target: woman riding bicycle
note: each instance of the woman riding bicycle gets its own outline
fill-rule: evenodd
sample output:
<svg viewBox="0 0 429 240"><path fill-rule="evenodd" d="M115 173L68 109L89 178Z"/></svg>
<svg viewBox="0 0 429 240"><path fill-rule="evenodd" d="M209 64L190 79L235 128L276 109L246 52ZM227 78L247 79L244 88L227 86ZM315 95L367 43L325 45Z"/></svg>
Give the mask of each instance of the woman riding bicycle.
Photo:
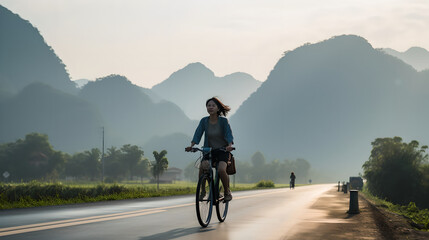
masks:
<svg viewBox="0 0 429 240"><path fill-rule="evenodd" d="M219 162L218 169L218 173L225 189L224 196L224 201L228 201L232 200L232 197L229 185L229 177L226 171L227 163L230 156L230 151L232 150L233 138L231 128L228 121L225 117L230 110L230 107L223 104L220 100L215 97L212 97L206 101L206 106L209 116L202 118L195 132L190 146L185 149L186 151L190 151L195 144L199 144L203 134L205 132L204 147L210 147L215 150L212 153L212 163ZM199 171L199 176L201 176L203 172L201 167ZM219 149L221 148L225 148L226 152ZM202 163L201 166L207 165Z"/></svg>

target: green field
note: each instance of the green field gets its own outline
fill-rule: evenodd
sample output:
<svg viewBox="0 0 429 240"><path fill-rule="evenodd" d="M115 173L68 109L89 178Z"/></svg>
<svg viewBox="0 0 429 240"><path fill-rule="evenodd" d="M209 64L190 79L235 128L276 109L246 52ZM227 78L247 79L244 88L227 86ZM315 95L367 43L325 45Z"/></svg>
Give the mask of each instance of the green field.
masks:
<svg viewBox="0 0 429 240"><path fill-rule="evenodd" d="M193 194L195 194L196 183L180 181L170 184L159 184L159 191L156 184L144 182L127 182L119 184L104 184L84 182L78 183L45 183L33 181L29 183L0 183L0 209L24 208L28 207L47 206L70 204L103 201L129 199ZM231 191L237 191L259 189L265 189L268 187L257 187L257 183L250 184L238 183L235 184L231 183ZM275 186L270 188L280 188L289 187L289 184L275 184Z"/></svg>

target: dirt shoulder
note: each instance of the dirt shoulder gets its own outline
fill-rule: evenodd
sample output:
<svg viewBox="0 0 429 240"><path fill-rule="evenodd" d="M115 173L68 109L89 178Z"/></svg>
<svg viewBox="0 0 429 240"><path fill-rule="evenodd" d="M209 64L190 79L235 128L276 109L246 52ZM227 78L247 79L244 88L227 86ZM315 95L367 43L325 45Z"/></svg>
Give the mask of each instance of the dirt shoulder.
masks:
<svg viewBox="0 0 429 240"><path fill-rule="evenodd" d="M429 239L429 232L421 231L417 230L411 226L410 221L405 217L387 210L385 208L376 206L373 202L365 198L364 196L360 195L361 198L367 201L372 209L374 218L380 229L384 231L388 231L392 233L393 238L391 239L396 239L400 240L405 239L409 239L418 240Z"/></svg>
<svg viewBox="0 0 429 240"><path fill-rule="evenodd" d="M422 232L414 229L409 225L404 217L386 211L386 210L378 208L359 194L359 214L348 214L350 194L337 191L337 187L333 187L333 189L327 192L318 199L311 207L309 212L305 215L301 216L294 228L284 239L357 239L384 239L388 240L403 239L429 239L429 232Z"/></svg>

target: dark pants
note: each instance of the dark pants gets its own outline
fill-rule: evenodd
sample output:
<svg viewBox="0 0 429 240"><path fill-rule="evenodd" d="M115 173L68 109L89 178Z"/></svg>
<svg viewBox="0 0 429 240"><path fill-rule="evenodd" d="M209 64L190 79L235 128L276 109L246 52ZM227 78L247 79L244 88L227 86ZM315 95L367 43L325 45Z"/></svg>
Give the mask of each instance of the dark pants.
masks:
<svg viewBox="0 0 429 240"><path fill-rule="evenodd" d="M227 163L231 153L220 150L214 150L211 152L212 156L212 160L213 168L218 161L222 161ZM204 155L204 159L207 160L208 160L209 156L209 154L205 154L207 155Z"/></svg>

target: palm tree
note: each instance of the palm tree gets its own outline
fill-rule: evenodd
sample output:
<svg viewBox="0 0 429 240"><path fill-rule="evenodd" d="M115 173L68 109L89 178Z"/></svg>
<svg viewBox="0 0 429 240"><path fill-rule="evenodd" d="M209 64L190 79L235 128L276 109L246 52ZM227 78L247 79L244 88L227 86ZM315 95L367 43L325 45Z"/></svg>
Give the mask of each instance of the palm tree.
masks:
<svg viewBox="0 0 429 240"><path fill-rule="evenodd" d="M164 150L159 153L156 151L153 152L153 154L155 158L155 162L153 162L152 167L152 173L155 178L156 178L157 184L157 189L159 192L159 176L163 174L164 172L168 167L168 159L164 156L168 153L166 152L168 151Z"/></svg>

